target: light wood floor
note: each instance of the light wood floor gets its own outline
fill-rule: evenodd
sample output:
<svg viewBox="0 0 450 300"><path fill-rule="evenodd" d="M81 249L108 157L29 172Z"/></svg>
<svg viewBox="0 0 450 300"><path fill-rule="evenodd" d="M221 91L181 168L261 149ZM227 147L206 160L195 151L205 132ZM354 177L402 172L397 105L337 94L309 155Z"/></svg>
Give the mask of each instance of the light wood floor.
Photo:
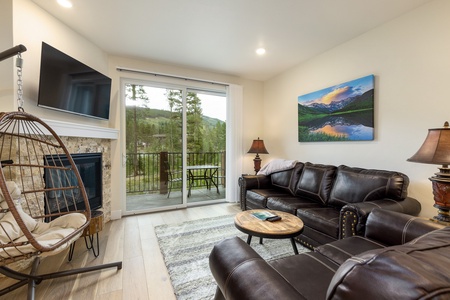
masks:
<svg viewBox="0 0 450 300"><path fill-rule="evenodd" d="M79 299L87 300L96 299L106 299L110 300L123 299L134 299L170 300L175 298L171 284L159 247L154 231L156 225L178 223L185 221L236 213L241 210L237 204L222 203L173 211L132 216L109 222L105 226L100 235L100 254L96 259L91 251L86 250L83 238L77 241L72 262L67 261L67 251L51 257L43 258L38 273L46 273L56 271L119 261L123 261L123 269L119 271L112 269L88 273L62 278L46 280L36 287L36 299L52 300ZM25 286L2 297L0 299L26 299L27 287ZM10 279L2 278L0 282L0 288L10 284Z"/></svg>

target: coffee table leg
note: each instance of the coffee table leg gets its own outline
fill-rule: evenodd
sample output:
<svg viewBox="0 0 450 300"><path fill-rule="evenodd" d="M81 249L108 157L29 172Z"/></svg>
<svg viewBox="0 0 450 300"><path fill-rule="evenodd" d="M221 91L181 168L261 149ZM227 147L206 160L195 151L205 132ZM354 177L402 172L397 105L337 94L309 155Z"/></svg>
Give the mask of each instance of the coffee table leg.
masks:
<svg viewBox="0 0 450 300"><path fill-rule="evenodd" d="M291 238L291 242L293 247L294 252L296 255L299 254L298 251L295 240L293 239L295 238Z"/></svg>
<svg viewBox="0 0 450 300"><path fill-rule="evenodd" d="M252 237L249 233L247 240L247 244L249 244L250 245Z"/></svg>
<svg viewBox="0 0 450 300"><path fill-rule="evenodd" d="M262 246L263 242L263 239L264 238L260 237L259 245L260 243Z"/></svg>

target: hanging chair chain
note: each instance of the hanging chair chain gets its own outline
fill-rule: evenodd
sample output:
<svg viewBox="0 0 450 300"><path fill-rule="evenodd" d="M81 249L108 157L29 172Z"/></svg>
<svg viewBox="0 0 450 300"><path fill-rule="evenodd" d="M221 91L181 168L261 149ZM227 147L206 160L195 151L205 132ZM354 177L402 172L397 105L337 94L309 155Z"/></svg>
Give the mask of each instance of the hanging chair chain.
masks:
<svg viewBox="0 0 450 300"><path fill-rule="evenodd" d="M23 111L23 106L24 102L23 97L23 87L22 72L23 60L20 53L18 53L16 61L17 73L18 78L17 83L18 88L17 93L18 97L17 101L18 105L18 109L19 111Z"/></svg>

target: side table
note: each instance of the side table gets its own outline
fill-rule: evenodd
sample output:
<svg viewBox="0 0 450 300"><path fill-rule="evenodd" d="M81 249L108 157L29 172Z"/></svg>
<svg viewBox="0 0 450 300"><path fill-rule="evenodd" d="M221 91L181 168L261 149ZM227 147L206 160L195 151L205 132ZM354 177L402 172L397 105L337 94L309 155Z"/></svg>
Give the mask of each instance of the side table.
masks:
<svg viewBox="0 0 450 300"><path fill-rule="evenodd" d="M91 219L89 225L84 230L81 236L84 237L86 247L88 250L92 250L95 257L98 257L99 253L99 238L98 236L99 232L103 230L103 212L98 210L94 211L91 211ZM68 261L71 261L73 257L73 252L75 247L76 241L70 246ZM94 239L96 239L96 247L94 247Z"/></svg>

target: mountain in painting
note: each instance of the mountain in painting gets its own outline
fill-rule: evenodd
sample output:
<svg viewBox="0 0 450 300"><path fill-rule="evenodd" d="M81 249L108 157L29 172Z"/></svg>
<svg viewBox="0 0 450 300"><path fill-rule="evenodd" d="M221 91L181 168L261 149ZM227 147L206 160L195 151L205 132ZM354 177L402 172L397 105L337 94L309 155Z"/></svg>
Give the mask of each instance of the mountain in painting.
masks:
<svg viewBox="0 0 450 300"><path fill-rule="evenodd" d="M372 109L374 104L373 102L374 96L374 89L371 89L362 94L362 95L355 97L356 99L340 109L339 112L351 111L365 109Z"/></svg>
<svg viewBox="0 0 450 300"><path fill-rule="evenodd" d="M316 114L325 113L327 114L337 112L342 112L363 109L368 109L373 107L373 101L374 91L375 90L371 89L360 95L356 96L349 97L345 99L338 101L334 101L329 104L319 103L304 104L299 104L299 110L302 106L304 110L306 110L308 114Z"/></svg>

